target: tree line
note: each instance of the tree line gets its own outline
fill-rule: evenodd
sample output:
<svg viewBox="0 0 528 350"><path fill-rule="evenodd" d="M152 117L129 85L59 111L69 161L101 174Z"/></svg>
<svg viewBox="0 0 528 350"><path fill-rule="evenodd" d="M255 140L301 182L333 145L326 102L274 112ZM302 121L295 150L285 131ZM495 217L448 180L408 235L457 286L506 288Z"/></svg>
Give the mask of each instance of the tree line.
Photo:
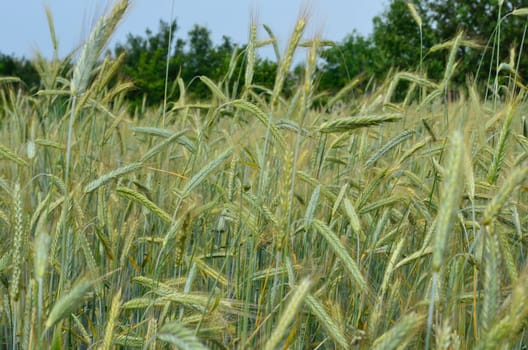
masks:
<svg viewBox="0 0 528 350"><path fill-rule="evenodd" d="M373 31L368 37L353 31L342 41L321 49L321 61L318 67L318 90L334 93L355 79L359 79L357 89L362 92L377 82L382 81L391 69L414 71L433 79L440 79L445 69L447 52L439 44L447 42L462 32L463 42L458 53L456 82L463 84L468 77L482 81L497 73L499 65L503 71L515 70L520 82L528 69L528 56L522 51L528 22L526 16L512 16L512 11L522 7L522 0L500 1L431 0L419 1L391 0L381 14L373 19ZM180 76L187 85L187 93L197 100L208 98L210 91L196 78L203 75L215 81L222 81L228 73L234 82L243 80L245 46L238 46L226 35L218 45L212 42L211 33L206 27L195 25L187 34L186 39L179 36L177 22L169 23L161 21L156 32L147 29L144 35L128 35L124 43L119 43L107 53L121 59L122 63L118 78L134 82L136 88L129 92L128 98L135 103L142 103L143 99L150 105L159 103L165 95L165 77L168 72L169 82ZM0 53L0 76L18 76L29 90L39 89L40 79L38 73L30 60ZM273 87L278 63L266 58L257 58L253 84L268 88ZM301 62L290 74L286 87L291 86L298 80L303 71ZM169 93L176 93L176 84L170 86ZM167 56L169 63L167 73Z"/></svg>

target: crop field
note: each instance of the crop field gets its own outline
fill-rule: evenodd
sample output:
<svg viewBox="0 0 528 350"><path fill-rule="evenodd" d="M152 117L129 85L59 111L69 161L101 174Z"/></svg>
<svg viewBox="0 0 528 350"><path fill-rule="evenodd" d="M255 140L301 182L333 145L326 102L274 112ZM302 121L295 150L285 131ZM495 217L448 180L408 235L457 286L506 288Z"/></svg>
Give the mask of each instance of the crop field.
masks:
<svg viewBox="0 0 528 350"><path fill-rule="evenodd" d="M43 88L29 95L15 77L0 77L0 349L525 349L528 345L528 271L526 265L528 234L528 131L526 91L514 71L501 71L500 79L491 78L486 91L470 81L453 97L450 82L456 73L458 49L465 44L460 35L438 47L447 57L443 80L434 81L419 72L393 72L365 94L352 94L356 80L331 97L317 91L316 68L321 39L302 40L307 20L301 16L280 61L273 90L252 85L253 67L259 44L252 24L241 77L227 73L222 82L198 77L211 91L211 99L199 102L186 97L186 81L176 80L177 97L159 106L132 110L125 97L132 84L113 80L120 60L98 59L128 4L123 0L96 24L72 67L59 60L37 60ZM290 94L282 93L295 51L306 53L304 77Z"/></svg>

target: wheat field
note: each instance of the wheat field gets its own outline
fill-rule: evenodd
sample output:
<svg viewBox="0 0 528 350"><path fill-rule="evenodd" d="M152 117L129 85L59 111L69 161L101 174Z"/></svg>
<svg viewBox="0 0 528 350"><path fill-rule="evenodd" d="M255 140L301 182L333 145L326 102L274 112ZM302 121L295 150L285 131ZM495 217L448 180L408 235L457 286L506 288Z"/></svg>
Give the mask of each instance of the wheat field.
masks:
<svg viewBox="0 0 528 350"><path fill-rule="evenodd" d="M488 99L474 82L463 87L457 100L447 99L450 80L456 72L455 52L463 44L459 36L441 47L448 57L443 80L434 82L418 72L395 72L368 93L352 99L344 92L330 97L317 91L316 67L320 38L303 39L307 19L300 17L281 61L272 91L251 84L258 42L252 25L240 91L229 74L219 83L200 76L214 97L207 101L190 101L185 94L186 82L178 80L179 97L157 108L140 108L131 112L125 96L131 82L111 83L120 61L99 57L129 3L121 0L112 11L97 22L72 68L60 60L37 59L43 89L28 95L14 76L0 79L0 349L415 349L522 349L527 347L528 277L525 242L528 232L528 150L526 89L513 77ZM296 50L306 53L305 76L288 98L282 90Z"/></svg>

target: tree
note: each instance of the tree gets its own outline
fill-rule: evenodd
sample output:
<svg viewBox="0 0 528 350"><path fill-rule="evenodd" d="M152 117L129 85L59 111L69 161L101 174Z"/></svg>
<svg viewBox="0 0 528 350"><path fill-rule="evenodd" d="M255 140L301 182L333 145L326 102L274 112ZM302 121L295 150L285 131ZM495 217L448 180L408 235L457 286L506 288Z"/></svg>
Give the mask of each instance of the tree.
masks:
<svg viewBox="0 0 528 350"><path fill-rule="evenodd" d="M392 0L384 12L373 19L373 32L369 37L364 37L355 32L347 36L344 41L335 46L322 52L323 63L321 67L322 76L321 77L320 88L331 92L337 91L353 78L363 75L366 84L372 77L378 80L384 78L391 68L400 70L419 71L424 63L423 70L433 77L440 77L443 70L442 58L441 54L431 54L421 61L428 49L438 42L436 33L426 20L422 20L422 36L420 36L420 28L412 16L405 0ZM424 1L415 0L413 3L419 15L425 18L427 13L427 8Z"/></svg>
<svg viewBox="0 0 528 350"><path fill-rule="evenodd" d="M200 76L205 76L214 81L219 81L227 71L231 55L234 48L230 38L224 36L223 41L217 48L213 44L210 31L206 28L195 24L192 30L188 32L188 51L184 54L185 59L181 66L182 78L187 82L191 81ZM207 99L210 95L210 90L203 84L199 83L195 83L191 90L194 97L200 99Z"/></svg>
<svg viewBox="0 0 528 350"><path fill-rule="evenodd" d="M275 82L278 67L277 63L272 61L268 59L257 58L255 65L255 70L253 78L253 85L257 85L262 86L269 89L273 89ZM289 85L290 80L287 79L284 90L288 91Z"/></svg>
<svg viewBox="0 0 528 350"><path fill-rule="evenodd" d="M494 71L497 67L497 56L492 60L492 51L493 42L499 49L499 62L509 62L510 48L515 50L517 57L521 57L518 73L522 76L528 75L528 55L522 54L527 50L520 47L527 24L527 18L509 15L514 9L526 6L526 2L522 0L499 1L495 0L489 1L437 0L430 0L426 2L432 24L439 39L444 41L454 37L461 29L465 32L467 39L475 41L484 46L489 42L491 45L486 51L461 48L461 55L464 59L459 69L462 75L476 73L475 68L482 59L482 68L480 78L486 78L490 67ZM498 33L500 27L500 37L497 37Z"/></svg>
<svg viewBox="0 0 528 350"><path fill-rule="evenodd" d="M399 70L421 71L430 79L441 80L446 66L448 51L430 51L432 47L452 39L460 32L464 33L465 42L457 51L457 69L453 78L455 84L464 85L468 76L474 76L479 73L478 79L487 80L489 72L494 77L499 64L503 62L509 63L515 57L514 67L519 62L517 71L520 77L528 76L528 55L524 54L526 48L521 47L528 22L526 17L512 16L512 11L523 6L523 0L503 1L497 1L433 0L411 0L421 21L421 36L420 27L412 15L407 0L391 0L383 13L373 19L373 33L367 37L363 37L354 32L335 47L322 52L323 63L321 67L322 74L320 87L325 90L335 91L343 86L351 78L361 74L379 79L392 67ZM465 45L469 42L480 44L481 48L476 45Z"/></svg>
<svg viewBox="0 0 528 350"><path fill-rule="evenodd" d="M426 55L427 51L434 45L439 43L438 35L428 20L428 10L427 1L422 1L414 0L412 3L421 19L422 25L422 36L420 36L420 28L410 11L406 1L402 0L392 0L389 4L387 9L379 16L374 17L373 22L373 30L372 39L376 48L383 59L386 70L391 67L401 70L419 71L421 63L424 67L430 77L440 77L443 70L443 66L440 61L442 60L441 56L437 54L431 55ZM423 62L419 61L423 58Z"/></svg>
<svg viewBox="0 0 528 350"><path fill-rule="evenodd" d="M319 84L319 88L325 91L332 92L336 92L356 77L361 76L367 79L374 76L380 78L385 71L387 66L385 58L381 55L370 38L366 38L354 31L346 37L344 41L337 45L322 51L321 56L323 63L319 66L322 73Z"/></svg>
<svg viewBox="0 0 528 350"><path fill-rule="evenodd" d="M145 30L146 38L129 34L125 44L117 44L114 51L116 55L126 53L120 74L120 78L134 81L137 89L129 93L129 98L139 104L144 94L148 94L148 100L149 104L157 103L163 100L165 88L165 76L167 55L170 42L169 39L173 40L177 27L176 21L170 24L160 20L158 32L154 35L150 29ZM180 54L182 50L183 42L177 41L174 50L174 55ZM169 66L170 70L169 74L172 78L177 73L174 66Z"/></svg>
<svg viewBox="0 0 528 350"><path fill-rule="evenodd" d="M164 21L160 21L158 32L154 33L148 28L145 33L146 37L129 34L125 43L116 45L114 52L116 56L122 53L126 54L119 78L133 81L137 88L127 96L133 101L135 106L139 105L146 94L147 104L152 105L158 104L163 100L165 92L165 80L167 65L167 57L169 46L173 46L169 59L168 83L170 86L179 75L189 87L188 95L197 99L207 99L210 95L210 90L204 85L195 79L203 75L214 81L219 81L227 71L234 45L230 38L224 36L221 45L213 46L210 30L197 24L189 31L187 40L174 37L178 28L175 21L170 25Z"/></svg>
<svg viewBox="0 0 528 350"><path fill-rule="evenodd" d="M38 88L40 80L38 73L33 66L30 61L25 58L18 58L12 55L8 55L0 53L0 76L11 76L20 78L24 83L29 90Z"/></svg>
<svg viewBox="0 0 528 350"><path fill-rule="evenodd" d="M460 31L464 33L463 39L481 45L482 49L463 45L458 49L457 56L458 65L454 83L464 84L468 76L480 74L478 78L486 79L489 70L494 74L498 66L497 62L509 62L511 49L520 57L518 72L521 76L526 76L528 68L528 56L519 54L524 51L520 46L527 24L526 17L511 16L511 11L524 5L523 0L501 1L495 0L489 1L441 0L414 0L413 3L422 17L423 28L423 48L426 53L425 60L428 76L437 79L441 78L446 64L447 51L429 53L431 46L453 39ZM375 46L382 51L391 66L406 70L417 67L419 44L418 28L410 13L405 0L392 0L384 13L373 20L374 26L373 37ZM494 54L493 45L498 49L499 55Z"/></svg>

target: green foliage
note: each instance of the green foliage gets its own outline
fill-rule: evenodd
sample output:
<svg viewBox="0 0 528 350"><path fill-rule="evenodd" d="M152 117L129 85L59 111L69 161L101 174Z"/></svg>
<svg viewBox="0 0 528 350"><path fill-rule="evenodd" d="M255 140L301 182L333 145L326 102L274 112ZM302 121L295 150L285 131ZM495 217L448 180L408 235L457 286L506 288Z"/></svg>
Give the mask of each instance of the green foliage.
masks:
<svg viewBox="0 0 528 350"><path fill-rule="evenodd" d="M526 5L521 0L507 1L419 0L411 1L420 20L418 24L406 0L391 0L383 13L373 19L373 33L367 37L353 33L335 47L323 51L321 87L335 92L359 75L381 79L392 68L409 71L420 71L428 77L438 80L442 78L447 59L446 52L433 47L456 37L459 32L463 32L463 43L456 51L456 73L452 80L458 88L463 86L468 76L474 77L483 83L493 85L496 75L499 79L498 84L511 84L516 78L528 76L528 56L522 53L526 51L524 43L527 25L526 16L513 16L511 12Z"/></svg>
<svg viewBox="0 0 528 350"><path fill-rule="evenodd" d="M434 25L439 41L445 41L454 37L458 31L464 31L469 39L474 40L484 46L488 46L483 58L481 50L474 50L466 48L460 48L461 65L459 69L465 74L474 72L476 64L482 65L480 78L486 80L489 69L494 73L498 67L497 62L510 62L510 50L514 50L516 57L512 57L514 66L517 64L516 58L520 59L517 73L524 77L528 76L528 56L521 52L526 52L526 48L521 47L525 33L527 22L526 17L513 16L509 14L515 9L526 7L526 1L521 0L501 1L496 0L488 1L440 0L428 0L427 4L430 15L430 20Z"/></svg>
<svg viewBox="0 0 528 350"><path fill-rule="evenodd" d="M321 55L324 61L322 65L321 89L333 92L338 91L358 76L364 78L364 83L357 85L364 89L371 78L380 82L391 69L414 71L425 69L430 77L440 78L443 71L443 55L438 53L428 54L424 61L423 57L425 52L438 42L437 34L428 20L421 21L421 28L416 22L405 0L391 0L383 13L373 18L373 33L366 37L354 32L348 36L334 47L324 50ZM418 16L423 17L427 12L426 2L422 1L413 1Z"/></svg>
<svg viewBox="0 0 528 350"><path fill-rule="evenodd" d="M240 51L229 37L224 36L221 43L217 45L213 44L210 31L204 27L196 25L187 33L187 39L176 38L177 26L176 22L169 24L161 20L158 31L154 33L148 28L145 34L147 37L128 35L126 43L117 45L114 51L115 56L125 52L125 58L123 66L120 72L120 78L130 80L135 83L136 89L128 94L128 98L132 101L133 105L140 106L145 95L147 99L147 105L157 105L164 99L165 85L165 72L168 61L169 66L168 77L170 87L178 76L187 84L186 93L194 100L204 100L211 97L210 89L197 78L204 75L214 81L223 81L226 88L231 89L233 93L237 92L236 88L239 84L245 63L238 54L232 62L232 55ZM268 88L273 86L277 68L277 64L266 59L257 59L253 83ZM167 60L169 46L173 47ZM178 93L172 89L171 95ZM231 69L230 77L226 77ZM234 67L229 66L234 63Z"/></svg>
<svg viewBox="0 0 528 350"><path fill-rule="evenodd" d="M451 80L457 86L463 86L470 75L491 86L496 82L495 92L501 84L511 83L528 75L528 58L523 47L527 22L525 16L513 16L511 12L524 6L523 0L508 1L412 0L415 14L406 0L390 0L384 11L373 19L373 31L371 35L365 36L353 31L335 46L321 50L321 62L318 68L318 90L334 94L357 78L361 81L346 95L363 92L376 86L371 82L381 82L391 69L414 71L437 81L441 79L447 60L446 51L430 48L454 38L461 30L464 34L462 40L472 45L462 44L456 51L456 73ZM126 94L134 109L141 106L145 97L148 106L156 105L163 100L166 88L165 77L168 72L168 90L170 99L179 95L176 80L179 76L185 84L187 96L195 100L206 100L211 96L209 88L197 78L205 75L213 81L221 81L221 87L230 95L238 95L242 90L246 45L239 46L226 36L217 45L212 42L210 30L197 24L188 32L186 37L178 37L178 27L176 21L168 23L161 20L157 32L147 29L143 35L128 35L124 43L118 43L112 52L115 58L122 53L126 54L119 72L119 79L133 82L136 88ZM33 62L23 58L0 54L0 76L19 76L29 89L35 89L50 78L42 76L41 60L37 57ZM273 88L277 74L277 63L257 56L254 65L253 85L268 89ZM288 75L285 86L286 95L290 97L293 85L302 78L302 66L298 66ZM402 99L406 97L397 91L396 96Z"/></svg>
<svg viewBox="0 0 528 350"><path fill-rule="evenodd" d="M165 77L165 73L167 58L167 53L177 27L176 22L169 24L160 20L159 30L154 35L151 30L147 29L145 33L146 37L136 36L129 34L125 44L117 44L115 50L116 56L124 52L125 58L119 74L121 79L131 80L136 85L136 90L129 92L128 96L136 105L140 103L144 94L148 94L148 100L149 104L158 103L163 100L164 95ZM174 56L178 57L182 55L184 43L182 40L177 40L174 49ZM173 65L169 65L169 75L173 80L177 72L177 68Z"/></svg>
<svg viewBox="0 0 528 350"><path fill-rule="evenodd" d="M259 85L266 88L271 89L273 88L274 83L276 76L278 67L277 63L272 61L268 59L257 58L253 80L253 85ZM290 80L286 87L291 89L291 82Z"/></svg>
<svg viewBox="0 0 528 350"><path fill-rule="evenodd" d="M319 84L319 88L324 91L335 93L353 79L359 76L366 80L372 77L382 79L385 72L386 66L385 58L369 39L362 36L358 32L354 32L347 36L343 42L333 47L326 49L321 53L321 57L324 61L320 68L321 76Z"/></svg>
<svg viewBox="0 0 528 350"><path fill-rule="evenodd" d="M431 24L426 17L427 11L426 2L414 0L413 3L419 15L423 18L422 23L422 41L420 37L420 29L409 10L406 1L402 0L392 0L382 15L378 16L373 19L373 28L372 40L379 53L383 58L384 64L383 70L386 71L390 66L402 70L418 71L420 64L420 54L421 50L427 52L433 45L438 43L438 37ZM443 72L443 65L437 61L439 56L434 57L427 57L425 62L428 67L427 71L431 77L439 77L441 72Z"/></svg>
<svg viewBox="0 0 528 350"><path fill-rule="evenodd" d="M177 63L182 73L183 80L189 82L199 76L206 76L215 81L220 80L226 74L234 46L231 42L230 38L224 36L221 44L215 47L210 37L211 33L207 28L195 25L192 30L188 32L188 50ZM204 85L197 82L190 89L198 99L205 99L210 97L208 88Z"/></svg>
<svg viewBox="0 0 528 350"><path fill-rule="evenodd" d="M8 76L17 77L21 79L29 90L36 88L39 84L40 80L39 76L36 70L33 66L30 61L25 58L18 58L12 55L8 55L0 53L0 76Z"/></svg>

